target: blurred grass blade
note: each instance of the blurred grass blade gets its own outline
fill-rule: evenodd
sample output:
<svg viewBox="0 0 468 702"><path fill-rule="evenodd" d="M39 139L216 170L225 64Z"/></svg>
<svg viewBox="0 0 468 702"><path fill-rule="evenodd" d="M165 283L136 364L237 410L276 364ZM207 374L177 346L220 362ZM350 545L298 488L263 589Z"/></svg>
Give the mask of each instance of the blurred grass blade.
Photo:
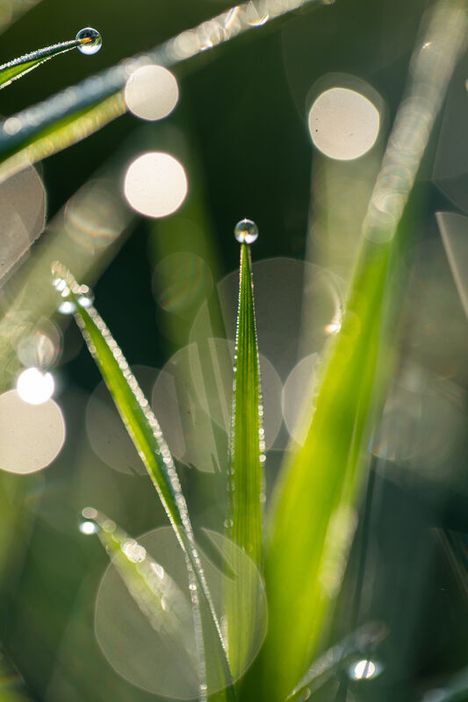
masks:
<svg viewBox="0 0 468 702"><path fill-rule="evenodd" d="M124 99L120 92L103 100L97 104L83 109L70 116L59 119L53 124L47 126L25 141L19 151L12 149L11 153L7 151L3 154L4 160L0 159L0 182L19 172L32 163L36 163L41 160L67 148L99 130L118 117L124 114L126 110ZM5 122L4 129L14 130L17 124L14 116L11 122Z"/></svg>
<svg viewBox="0 0 468 702"><path fill-rule="evenodd" d="M0 89L5 88L14 81L28 73L40 65L56 56L67 52L89 42L89 39L75 39L68 41L62 42L43 48L34 51L10 61L0 66Z"/></svg>
<svg viewBox="0 0 468 702"><path fill-rule="evenodd" d="M49 139L47 156L58 151L101 128L107 122L103 119L87 120L85 131L79 126L85 113L95 111L100 114L99 106L113 96L121 98L112 106L124 107L122 92L131 73L141 66L152 64L158 64L169 68L174 67L231 40L241 34L267 24L278 17L308 4L330 4L330 0L289 0L283 3L276 0L264 0L261 15L253 2L237 5L192 29L185 31L143 55L124 60L117 65L70 88L40 103L4 120L0 125L0 163L7 161L6 166L0 165L0 180L14 172L18 163L33 162L41 157L41 149L34 150L33 145L39 140ZM123 113L121 109L108 110L104 111L108 122ZM54 138L55 125L61 131L60 138ZM19 154L21 158L11 161L12 157Z"/></svg>
<svg viewBox="0 0 468 702"><path fill-rule="evenodd" d="M259 357L257 340L250 245L241 242L240 253L239 300L238 307L230 450L229 495L227 535L238 546L259 566L262 558L264 480L263 476L264 448L264 437L262 421L261 389ZM233 671L240 669L249 647L253 622L249 620L251 612L241 604L252 601L252 582L239 577L226 604L229 660Z"/></svg>
<svg viewBox="0 0 468 702"><path fill-rule="evenodd" d="M193 640L187 635L193 630L194 626L190 601L169 574L151 557L143 546L129 536L111 520L93 508L88 507L83 510L83 518L89 523L95 525L95 532L109 555L113 564L121 577L129 593L154 630L177 648L184 649L193 667L194 677L199 675L199 665Z"/></svg>
<svg viewBox="0 0 468 702"><path fill-rule="evenodd" d="M220 627L208 587L195 540L186 502L171 454L162 434L159 424L149 404L130 369L124 356L101 317L91 303L90 292L86 286L79 286L69 272L59 262L53 266L54 286L75 317L90 351L112 396L123 422L145 466L185 555L194 611L199 623L195 627L196 633L203 632L205 653L205 660L211 661L209 670L217 681L223 674L229 692L232 680ZM210 682L201 679L200 686L201 699L205 699Z"/></svg>
<svg viewBox="0 0 468 702"><path fill-rule="evenodd" d="M389 300L388 282L396 264L399 242L397 230L451 74L464 46L467 27L467 2L442 0L436 4L424 35L413 57L410 85L397 117L368 208L361 252L350 290L341 327L324 363L317 395L312 397L304 424L304 444L290 449L276 492L267 552L266 572L270 611L270 623L264 658L266 683L270 700L284 700L311 664L322 639L341 580L355 526L355 508L358 490L366 468L366 447L375 412L384 390L383 375L378 363L381 348L391 344L386 317Z"/></svg>
<svg viewBox="0 0 468 702"><path fill-rule="evenodd" d="M344 668L364 655L364 653L385 639L388 633L384 623L373 622L364 625L325 651L310 667L305 675L287 698L293 700L307 698L319 689L334 676L341 673Z"/></svg>

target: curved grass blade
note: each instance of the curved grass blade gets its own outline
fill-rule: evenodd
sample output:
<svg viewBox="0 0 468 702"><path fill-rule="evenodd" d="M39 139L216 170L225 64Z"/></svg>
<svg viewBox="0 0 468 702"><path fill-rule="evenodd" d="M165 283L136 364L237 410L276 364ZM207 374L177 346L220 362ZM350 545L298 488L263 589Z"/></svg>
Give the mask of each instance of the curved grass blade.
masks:
<svg viewBox="0 0 468 702"><path fill-rule="evenodd" d="M124 60L119 64L68 89L38 104L0 122L0 164L20 153L23 161L33 163L39 154L32 147L37 140L42 140L46 132L52 137L56 123L62 131L61 139L54 139L54 143L49 142L49 155L73 143L74 136L63 131L66 124L71 131L81 132L74 122L81 120L84 113L98 107L103 102L122 93L129 75L140 66L154 63L171 68L231 40L239 35L264 25L285 14L308 4L330 4L330 0L289 0L285 3L274 0L264 0L261 12L252 1L237 5L192 29L185 31L143 55ZM105 122L98 120L93 125L88 122L88 132L80 137L86 136L101 127ZM108 119L113 119L123 113L117 110L113 113L107 112ZM10 175L14 164L10 161L7 170ZM0 167L0 179L6 178L1 165Z"/></svg>
<svg viewBox="0 0 468 702"><path fill-rule="evenodd" d="M447 85L464 45L468 14L466 1L448 2L442 0L437 3L426 33L414 54L410 87L396 120L370 202L365 225L362 249L349 294L341 330L335 340L322 371L321 383L304 420L306 431L304 445L291 448L277 491L268 547L266 572L270 609L269 635L265 650L266 684L272 700L283 700L304 674L313 659L327 623L340 582L355 524L355 506L359 487L366 468L366 446L376 407L383 392L383 375L378 363L380 349L391 344L386 319L389 302L388 280L395 266L399 243L397 231Z"/></svg>
<svg viewBox="0 0 468 702"><path fill-rule="evenodd" d="M259 566L262 558L264 480L263 476L264 448L264 438L262 422L261 385L255 314L251 256L249 243L241 243L240 252L239 300L238 307L230 448L230 469L228 481L229 499L227 525L227 535L237 545ZM226 617L229 658L233 672L240 669L248 651L253 622L249 621L250 613L241 604L252 601L252 583L239 577L226 603ZM240 223L237 227L247 225Z"/></svg>
<svg viewBox="0 0 468 702"><path fill-rule="evenodd" d="M232 695L231 676L224 642L195 541L189 513L172 457L154 413L132 373L122 352L103 320L90 302L88 289L78 284L67 270L59 262L53 265L54 286L75 316L84 338L114 401L115 405L149 475L185 555L194 612L198 622L196 632L203 632L205 653L205 660L210 660L210 669L215 679L219 679L222 673L226 682L226 695ZM209 685L209 681L200 680L200 698L205 700Z"/></svg>
<svg viewBox="0 0 468 702"><path fill-rule="evenodd" d="M88 37L84 39L78 39L62 42L39 49L12 60L0 66L0 90L6 87L14 81L28 73L43 63L54 57L79 47L91 41Z"/></svg>

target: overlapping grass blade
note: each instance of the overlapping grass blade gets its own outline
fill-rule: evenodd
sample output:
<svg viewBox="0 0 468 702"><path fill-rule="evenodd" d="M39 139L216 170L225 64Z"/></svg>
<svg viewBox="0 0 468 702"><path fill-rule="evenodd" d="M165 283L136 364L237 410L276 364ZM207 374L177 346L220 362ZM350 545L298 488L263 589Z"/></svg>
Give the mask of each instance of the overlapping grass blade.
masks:
<svg viewBox="0 0 468 702"><path fill-rule="evenodd" d="M168 645L185 651L185 655L192 665L194 680L199 674L196 647L190 634L193 630L192 609L188 597L160 564L155 561L142 545L128 535L110 519L93 508L89 507L83 510L83 518L96 527L96 533L107 552L131 596L154 630L167 640Z"/></svg>
<svg viewBox="0 0 468 702"><path fill-rule="evenodd" d="M14 81L28 73L43 63L54 57L67 52L89 42L89 39L76 39L63 42L39 49L12 60L0 66L0 89L5 88Z"/></svg>
<svg viewBox="0 0 468 702"><path fill-rule="evenodd" d="M263 478L264 444L260 371L256 326L250 245L242 243L240 249L239 301L237 323L230 453L229 496L227 534L259 567L262 560L264 478ZM234 671L240 668L248 650L253 622L249 621L250 613L242 604L252 601L251 583L246 579L238 578L235 589L226 605L229 658Z"/></svg>
<svg viewBox="0 0 468 702"><path fill-rule="evenodd" d="M0 125L0 163L8 161L5 168L0 164L0 180L13 173L19 164L27 160L31 163L41 157L41 153L47 145L48 155L64 148L99 129L108 121L122 114L123 99L121 93L131 72L141 66L153 63L171 68L231 40L237 36L269 22L280 16L307 4L329 4L329 0L291 0L285 4L267 0L262 5L263 22L253 1L237 5L192 29L185 31L143 55L129 59L58 94L3 121ZM81 128L84 114L101 114L100 105L107 100L106 119L86 120L86 129ZM42 148L33 149L36 141L42 141ZM120 97L116 103L109 103L109 97ZM60 138L55 137L55 125L60 131ZM119 109L109 110L109 105L119 105ZM50 140L44 145L45 136ZM14 155L21 156L13 161Z"/></svg>
<svg viewBox="0 0 468 702"><path fill-rule="evenodd" d="M304 421L305 442L290 451L277 491L268 545L266 571L270 611L270 628L265 653L265 682L270 700L284 700L313 661L340 582L355 524L355 502L366 465L366 447L375 407L383 390L378 363L380 349L389 343L386 315L389 293L389 275L392 271L398 242L397 230L452 71L464 45L468 20L466 1L450 2L442 0L436 6L426 32L413 57L411 84L394 126L370 203L365 225L362 249L349 294L341 329L324 364L318 391Z"/></svg>
<svg viewBox="0 0 468 702"><path fill-rule="evenodd" d="M226 695L232 696L231 675L220 627L208 587L195 540L186 502L171 454L162 434L159 424L149 404L130 369L116 341L94 307L89 304L88 291L78 285L69 272L57 262L53 269L54 285L64 301L73 306L76 318L89 349L98 367L130 436L151 479L185 555L194 611L194 616L198 618L199 630L203 631L204 659L211 664L206 671L217 681L222 676L226 683ZM200 681L200 698L205 699L209 689L209 679Z"/></svg>

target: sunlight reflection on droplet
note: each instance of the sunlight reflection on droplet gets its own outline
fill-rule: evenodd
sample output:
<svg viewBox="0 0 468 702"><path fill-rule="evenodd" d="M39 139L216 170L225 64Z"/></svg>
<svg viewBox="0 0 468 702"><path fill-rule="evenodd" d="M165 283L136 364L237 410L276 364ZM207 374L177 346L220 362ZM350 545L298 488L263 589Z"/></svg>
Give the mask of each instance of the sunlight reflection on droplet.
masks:
<svg viewBox="0 0 468 702"><path fill-rule="evenodd" d="M378 676L382 670L382 666L378 662L367 659L362 659L352 664L349 668L349 674L352 679L357 681L360 680L369 680Z"/></svg>
<svg viewBox="0 0 468 702"><path fill-rule="evenodd" d="M52 399L40 405L34 405L24 402L19 396L16 390L11 390L0 395L0 469L17 474L26 474L38 471L46 467L57 457L65 441L65 423L61 410Z"/></svg>
<svg viewBox="0 0 468 702"><path fill-rule="evenodd" d="M153 121L162 119L170 114L177 104L179 97L179 90L176 78L170 71L162 66L152 65L139 67L129 78L126 84L124 95L128 109L136 116L146 120Z"/></svg>
<svg viewBox="0 0 468 702"><path fill-rule="evenodd" d="M165 527L151 531L124 545L125 551L135 569L148 563L158 580L152 582L153 590L160 598L159 607L153 606L150 613L146 612L148 600L142 588L133 588L133 598L127 588L135 578L136 570L127 573L127 587L113 563L109 565L101 581L96 600L95 613L95 633L100 648L113 669L129 683L154 694L177 699L190 699L198 697L199 685L195 652L196 644L184 556L171 528ZM263 641L266 631L266 600L261 576L252 561L229 540L217 533L204 530L200 536L201 544L200 555L216 612L221 620L227 595L233 607L239 608L240 640L232 646L238 646L238 655L232 667L234 680L238 679L254 660ZM209 695L224 686L224 676L217 670L215 662L209 660ZM242 578L243 588L242 604L236 598L236 582ZM205 542L209 549L210 559L202 553Z"/></svg>
<svg viewBox="0 0 468 702"><path fill-rule="evenodd" d="M148 152L139 157L132 162L127 171L124 183L124 194L131 207L141 214L149 217L158 218L167 216L179 209L186 197L188 190L188 183L185 171L181 163L171 155L161 152Z"/></svg>
<svg viewBox="0 0 468 702"><path fill-rule="evenodd" d="M340 160L351 160L361 157L371 149L375 143L379 134L380 126L380 114L378 109L369 99L359 92L346 87L333 87L326 90L319 95L311 106L308 117L308 125L311 138L317 149L330 158Z"/></svg>
<svg viewBox="0 0 468 702"><path fill-rule="evenodd" d="M16 387L19 397L25 402L35 405L39 405L48 401L53 395L55 387L54 379L51 373L47 372L43 372L37 368L33 367L25 369L21 372L17 379Z"/></svg>

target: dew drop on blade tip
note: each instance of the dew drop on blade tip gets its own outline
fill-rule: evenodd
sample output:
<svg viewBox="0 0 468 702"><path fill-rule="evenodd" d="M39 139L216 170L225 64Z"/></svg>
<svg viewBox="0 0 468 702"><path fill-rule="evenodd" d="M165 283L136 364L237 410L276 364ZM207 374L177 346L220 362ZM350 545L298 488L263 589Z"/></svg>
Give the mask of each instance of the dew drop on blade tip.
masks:
<svg viewBox="0 0 468 702"><path fill-rule="evenodd" d="M80 30L76 35L75 39L83 43L77 48L80 52L87 55L91 55L96 53L102 48L102 36L97 30L91 27L87 27Z"/></svg>
<svg viewBox="0 0 468 702"><path fill-rule="evenodd" d="M252 220L246 219L241 219L236 225L234 231L235 236L236 240L240 243L251 244L255 242L258 237L259 231L257 225Z"/></svg>

